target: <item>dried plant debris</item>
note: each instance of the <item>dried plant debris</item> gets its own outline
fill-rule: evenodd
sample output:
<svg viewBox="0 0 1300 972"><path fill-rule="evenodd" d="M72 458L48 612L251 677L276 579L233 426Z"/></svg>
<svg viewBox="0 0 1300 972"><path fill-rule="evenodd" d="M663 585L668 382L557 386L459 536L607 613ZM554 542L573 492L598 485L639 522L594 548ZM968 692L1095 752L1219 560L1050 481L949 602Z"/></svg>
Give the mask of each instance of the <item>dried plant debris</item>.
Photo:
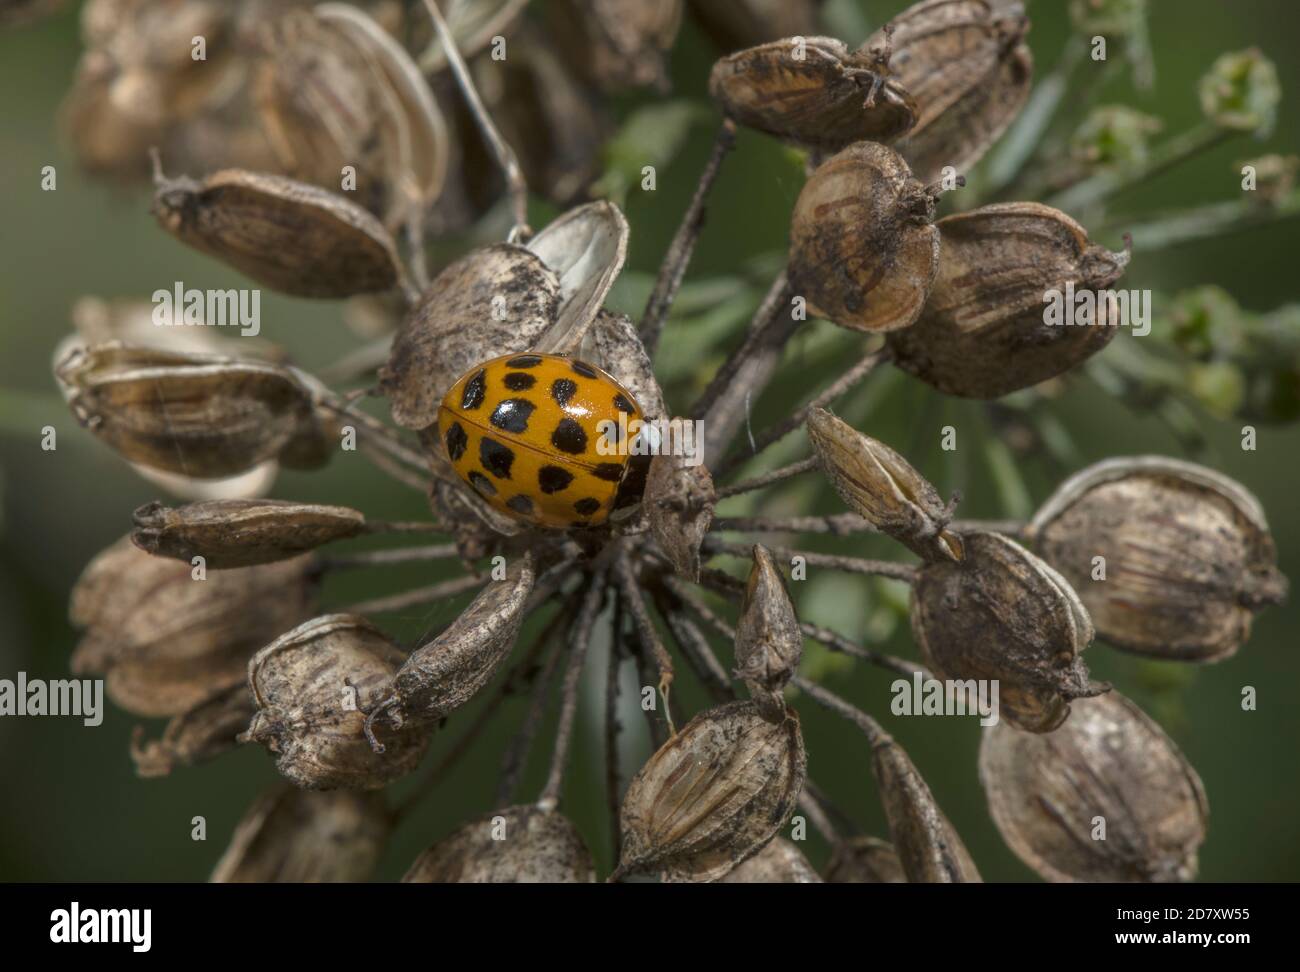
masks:
<svg viewBox="0 0 1300 972"><path fill-rule="evenodd" d="M835 846L825 872L825 881L829 883L906 883L907 879L897 853L891 844L878 838L864 836L851 838L838 842Z"/></svg>
<svg viewBox="0 0 1300 972"><path fill-rule="evenodd" d="M755 855L737 866L721 879L721 883L762 883L769 884L802 883L823 883L823 880L794 843L784 838L776 837Z"/></svg>
<svg viewBox="0 0 1300 972"><path fill-rule="evenodd" d="M133 737L130 751L137 775L143 778L167 776L176 768L196 765L210 760L235 747L239 736L247 727L255 708L244 677L227 687L219 689L169 720L160 739L146 740L143 727L137 726Z"/></svg>
<svg viewBox="0 0 1300 972"><path fill-rule="evenodd" d="M691 580L698 580L700 568L700 547L712 521L716 497L712 479L707 468L701 464L692 465L681 455L659 454L651 460L645 488L645 500L652 534L679 574Z"/></svg>
<svg viewBox="0 0 1300 972"><path fill-rule="evenodd" d="M1118 646L1149 657L1190 661L1215 661L1230 657L1247 641L1255 612L1286 597L1287 581L1277 568L1274 544L1259 501L1240 484L1204 466L1159 456L1101 461L1068 479L1038 511L1030 528L1035 548L1075 586L1102 638Z"/></svg>
<svg viewBox="0 0 1300 972"><path fill-rule="evenodd" d="M574 825L557 811L527 805L507 808L468 823L420 855L402 879L408 883L594 883L595 871L590 853Z"/></svg>
<svg viewBox="0 0 1300 972"><path fill-rule="evenodd" d="M554 10L557 38L570 49L573 63L586 73L592 82L602 89L615 91L628 88L655 87L664 91L668 85L667 54L674 42L680 25L684 0L557 0Z"/></svg>
<svg viewBox="0 0 1300 972"><path fill-rule="evenodd" d="M1076 703L1074 716L1056 732L1044 735L1025 734L1004 723L986 731L980 749L980 776L993 818L1007 843L1020 859L1046 880L1119 882L1188 881L1197 875L1197 850L1205 837L1209 808L1199 776L1157 724L1130 701L1113 691L1105 696Z"/></svg>
<svg viewBox="0 0 1300 972"><path fill-rule="evenodd" d="M783 723L766 720L753 702L734 702L701 712L654 754L633 779L624 798L621 814L622 842L619 870L623 873L657 871L664 881L707 882L717 880L760 850L776 834L792 812L803 783L806 760L798 717L791 709Z"/></svg>
<svg viewBox="0 0 1300 972"><path fill-rule="evenodd" d="M802 656L803 636L784 577L767 548L755 543L752 550L753 563L748 577L736 627L735 648L735 674L744 681L760 713L771 721L782 722L785 718L784 688L797 670Z"/></svg>

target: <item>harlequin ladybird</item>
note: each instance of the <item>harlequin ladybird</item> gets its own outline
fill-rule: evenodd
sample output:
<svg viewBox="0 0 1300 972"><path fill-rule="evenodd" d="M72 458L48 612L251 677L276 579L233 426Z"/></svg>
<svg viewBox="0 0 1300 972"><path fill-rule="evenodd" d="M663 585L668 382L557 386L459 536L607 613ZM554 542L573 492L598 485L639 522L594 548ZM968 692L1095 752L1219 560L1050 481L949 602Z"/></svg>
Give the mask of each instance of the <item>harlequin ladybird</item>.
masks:
<svg viewBox="0 0 1300 972"><path fill-rule="evenodd" d="M612 511L638 502L650 457L631 455L618 436L637 430L645 418L631 394L603 370L565 355L526 352L494 358L472 369L452 386L441 403L438 422L440 438L456 473L492 507L537 526L556 528L594 526L605 522Z"/></svg>

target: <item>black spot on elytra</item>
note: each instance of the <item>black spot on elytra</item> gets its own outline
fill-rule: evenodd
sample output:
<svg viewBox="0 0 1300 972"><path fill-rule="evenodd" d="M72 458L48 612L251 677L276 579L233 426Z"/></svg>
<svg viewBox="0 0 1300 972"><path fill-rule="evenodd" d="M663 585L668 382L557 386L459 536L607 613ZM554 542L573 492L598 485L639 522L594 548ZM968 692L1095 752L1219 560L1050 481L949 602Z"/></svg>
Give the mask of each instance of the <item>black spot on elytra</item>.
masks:
<svg viewBox="0 0 1300 972"><path fill-rule="evenodd" d="M576 392L578 387L576 382L566 378L561 378L554 381L551 387L551 396L559 405L564 406L568 404L572 397Z"/></svg>
<svg viewBox="0 0 1300 972"><path fill-rule="evenodd" d="M614 504L614 509L619 510L640 502L645 489L648 473L652 458L649 454L641 456L632 456L629 460L626 471L617 491Z"/></svg>
<svg viewBox="0 0 1300 972"><path fill-rule="evenodd" d="M513 398L502 401L493 411L489 420L493 426L507 432L518 434L526 432L529 418L535 408L534 404L524 399Z"/></svg>
<svg viewBox="0 0 1300 972"><path fill-rule="evenodd" d="M535 367L541 363L542 358L536 355L523 355L511 359L506 362L507 367L525 369Z"/></svg>
<svg viewBox="0 0 1300 972"><path fill-rule="evenodd" d="M613 404L617 410L626 414L634 414L635 408L633 404L622 393L616 393L613 400Z"/></svg>
<svg viewBox="0 0 1300 972"><path fill-rule="evenodd" d="M445 439L448 455L452 462L458 461L464 453L468 442L468 437L461 425L457 422L453 422L446 432Z"/></svg>
<svg viewBox="0 0 1300 972"><path fill-rule="evenodd" d="M617 482L623 477L624 467L621 463L599 463L592 471L593 475L600 479L611 482Z"/></svg>
<svg viewBox="0 0 1300 972"><path fill-rule="evenodd" d="M579 423L573 419L566 417L560 421L551 437L551 442L557 449L570 454L579 455L585 452L587 445L587 436Z"/></svg>
<svg viewBox="0 0 1300 972"><path fill-rule="evenodd" d="M482 493L488 496L496 495L496 489L492 482L484 475L476 470L468 473L468 478L471 484Z"/></svg>
<svg viewBox="0 0 1300 972"><path fill-rule="evenodd" d="M539 487L544 494L552 494L563 490L569 486L574 477L570 472L560 467L552 465L546 465L541 468L538 475Z"/></svg>
<svg viewBox="0 0 1300 972"><path fill-rule="evenodd" d="M473 410L478 408L484 400L486 388L485 370L481 369L466 383L462 393L461 406L462 410Z"/></svg>
<svg viewBox="0 0 1300 972"><path fill-rule="evenodd" d="M480 441L480 460L484 468L498 478L503 479L511 479L511 468L515 455L511 449L490 437L484 436Z"/></svg>
<svg viewBox="0 0 1300 972"><path fill-rule="evenodd" d="M506 503L507 507L519 514L526 515L531 515L534 511L534 505L531 499L527 495L519 494L510 498Z"/></svg>
<svg viewBox="0 0 1300 972"><path fill-rule="evenodd" d="M575 510L584 517L591 516L599 510L601 505L599 500L589 497L576 501L573 505Z"/></svg>
<svg viewBox="0 0 1300 972"><path fill-rule="evenodd" d="M505 375L503 382L507 388L513 391L524 391L532 388L536 381L534 376L526 373L518 372L510 372Z"/></svg>
<svg viewBox="0 0 1300 972"><path fill-rule="evenodd" d="M597 378L597 372L590 366L580 361L574 360L570 362L572 370L581 376L588 378Z"/></svg>

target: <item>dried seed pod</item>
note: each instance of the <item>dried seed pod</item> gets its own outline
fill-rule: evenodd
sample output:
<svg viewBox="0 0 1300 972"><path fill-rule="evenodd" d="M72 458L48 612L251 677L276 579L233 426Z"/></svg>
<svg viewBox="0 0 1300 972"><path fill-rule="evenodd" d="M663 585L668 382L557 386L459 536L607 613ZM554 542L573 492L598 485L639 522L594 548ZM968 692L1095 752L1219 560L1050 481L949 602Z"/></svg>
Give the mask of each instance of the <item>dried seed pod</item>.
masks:
<svg viewBox="0 0 1300 972"><path fill-rule="evenodd" d="M878 838L862 836L842 841L835 846L825 874L825 880L830 883L906 883L907 879L898 856L891 844Z"/></svg>
<svg viewBox="0 0 1300 972"><path fill-rule="evenodd" d="M912 93L918 107L916 124L898 147L921 182L938 181L945 165L964 173L974 166L1020 112L1028 97L1034 66L1030 50L1022 40L1030 25L1020 3L993 5L980 0L922 0L891 20L893 54L890 64L896 81ZM883 44L887 37L878 31L867 44Z"/></svg>
<svg viewBox="0 0 1300 972"><path fill-rule="evenodd" d="M190 562L194 556L202 556L210 569L235 568L284 560L330 542L355 536L364 531L365 517L361 512L344 507L269 500L232 499L200 502L171 510L156 500L135 510L132 542L149 553Z"/></svg>
<svg viewBox="0 0 1300 972"><path fill-rule="evenodd" d="M1010 849L1040 876L1051 881L1153 882L1188 881L1196 876L1198 847L1204 841L1209 810L1199 775L1158 725L1129 700L1115 692L1078 703L1073 717L1055 733L1040 736L1019 732L1005 723L984 731L978 767L993 819Z"/></svg>
<svg viewBox="0 0 1300 972"><path fill-rule="evenodd" d="M1081 655L1095 634L1087 612L1069 583L1051 567L1013 541L996 533L964 533L965 558L959 563L935 560L921 570L911 592L911 623L915 639L930 667L943 679L998 681L1000 717L1018 728L1033 732L1050 732L1067 720L1071 700L1097 695L1108 688L1091 682Z"/></svg>
<svg viewBox="0 0 1300 972"><path fill-rule="evenodd" d="M238 737L247 726L255 711L245 678L241 678L230 686L219 690L170 720L159 739L145 741L143 726L137 726L131 743L131 755L138 776L145 778L167 776L176 768L196 765L210 760L236 746Z"/></svg>
<svg viewBox="0 0 1300 972"><path fill-rule="evenodd" d="M373 750L367 739L367 715L384 696L406 656L389 638L363 618L355 615L336 614L317 617L298 626L262 649L248 663L248 682L258 709L241 741L259 742L275 755L278 771L296 785L308 789L377 789L414 770L428 745L428 735L417 729L398 729L384 732L382 751Z"/></svg>
<svg viewBox="0 0 1300 972"><path fill-rule="evenodd" d="M663 393L655 376L652 360L635 326L627 315L600 310L591 327L597 352L597 362L630 392L648 421L668 415Z"/></svg>
<svg viewBox="0 0 1300 972"><path fill-rule="evenodd" d="M72 589L69 614L73 627L86 629L70 663L75 673L105 673L109 697L122 708L141 716L172 716L186 713L210 698L213 692L234 683L245 669L250 655L269 640L311 614L317 587L315 561L310 557L238 570L213 572L198 580L191 565L143 553L125 536L91 560Z"/></svg>
<svg viewBox="0 0 1300 972"><path fill-rule="evenodd" d="M784 688L796 671L802 656L803 636L784 577L766 548L756 543L752 548L753 564L749 574L735 631L734 654L737 677L743 679L761 714L772 721L783 721L785 713Z"/></svg>
<svg viewBox="0 0 1300 972"><path fill-rule="evenodd" d="M809 310L847 328L864 331L892 331L910 327L920 315L939 269L940 233L932 223L937 189L916 182L899 153L874 142L859 142L824 161L810 176L796 203L792 216L789 276L794 292L806 298Z"/></svg>
<svg viewBox="0 0 1300 972"><path fill-rule="evenodd" d="M969 883L983 880L960 838L938 806L929 788L904 750L888 734L880 733L872 740L873 767L893 842L903 871L909 883Z"/></svg>
<svg viewBox="0 0 1300 972"><path fill-rule="evenodd" d="M692 15L716 46L727 52L758 45L781 38L798 36L809 37L816 34L816 9L818 0L688 0Z"/></svg>
<svg viewBox="0 0 1300 972"><path fill-rule="evenodd" d="M531 349L547 353L573 353L578 351L585 335L601 308L625 260L629 229L625 217L616 205L602 200L571 209L550 223L527 243L527 249L536 254L558 279L560 302L556 321Z"/></svg>
<svg viewBox="0 0 1300 972"><path fill-rule="evenodd" d="M336 299L408 286L392 236L374 216L342 196L283 176L230 169L211 174L200 182L188 178L168 179L159 177L152 210L162 227L182 242L239 270L254 280L279 291L301 297Z"/></svg>
<svg viewBox="0 0 1300 972"><path fill-rule="evenodd" d="M260 797L239 822L230 843L211 875L210 883L314 883L363 882L371 879L391 832L393 819L381 795L346 791L321 793L280 785Z"/></svg>
<svg viewBox="0 0 1300 972"><path fill-rule="evenodd" d="M844 502L878 529L904 544L927 561L963 559L961 536L945 529L952 512L951 506L944 504L936 489L900 455L884 444L861 433L825 409L816 408L808 415L807 426L809 437L823 470Z"/></svg>
<svg viewBox="0 0 1300 972"><path fill-rule="evenodd" d="M796 883L823 883L822 879L795 844L785 838L777 837L772 840L755 855L737 866L721 879L721 883L760 883L773 884Z"/></svg>
<svg viewBox="0 0 1300 972"><path fill-rule="evenodd" d="M668 88L667 54L678 33L684 0L561 0L556 7L557 39L568 46L574 64L584 71L595 85L604 91L617 91L629 88L653 86L662 91Z"/></svg>
<svg viewBox="0 0 1300 972"><path fill-rule="evenodd" d="M491 582L446 630L413 652L394 677L393 691L385 700L386 716L392 722L436 722L468 701L491 679L514 645L537 576L531 553L511 558L502 580Z"/></svg>
<svg viewBox="0 0 1300 972"><path fill-rule="evenodd" d="M395 339L388 364L380 370L380 387L389 398L395 423L420 431L436 424L441 400L458 378L484 359L530 348L558 318L562 290L557 276L534 252L511 244L494 244L473 251L444 269L433 281Z"/></svg>
<svg viewBox="0 0 1300 972"><path fill-rule="evenodd" d="M471 59L489 45L496 36L509 36L527 5L528 0L465 0L456 3L439 5L447 7L443 12L457 49L465 60ZM440 42L434 38L421 57L419 66L426 75L444 70L448 65L446 54Z"/></svg>
<svg viewBox="0 0 1300 972"><path fill-rule="evenodd" d="M1028 529L1035 549L1076 587L1101 637L1120 647L1150 657L1191 661L1213 661L1231 657L1249 638L1253 613L1284 598L1288 584L1276 567L1276 552L1263 511L1257 499L1238 483L1204 466L1161 457L1111 459L1091 466L1067 480L1039 510Z"/></svg>
<svg viewBox="0 0 1300 972"><path fill-rule="evenodd" d="M77 347L56 365L55 373L76 420L132 463L193 478L224 478L243 473L281 454L302 430L313 423L311 392L293 371L275 365L211 355L174 353L109 343L86 348Z"/></svg>
<svg viewBox="0 0 1300 972"><path fill-rule="evenodd" d="M522 805L501 810L465 825L421 854L402 879L404 883L595 883L595 871L590 853L578 831L568 819L554 810L545 810L534 805Z"/></svg>
<svg viewBox="0 0 1300 972"><path fill-rule="evenodd" d="M1048 324L1050 304L1044 302L1046 294L1104 290L1120 278L1129 260L1128 253L1113 253L1090 243L1085 229L1063 212L1037 203L1023 202L991 205L944 218L937 225L942 237L943 259L928 302L914 328L888 336L897 365L947 394L992 399L1061 375L1104 347L1115 335L1118 322L1104 299L1098 300L1097 320L1090 327L1068 320Z"/></svg>
<svg viewBox="0 0 1300 972"><path fill-rule="evenodd" d="M712 521L716 499L712 476L703 464L689 465L683 455L659 454L651 459L646 482L644 503L647 510L651 532L679 574L693 581L698 580L700 567L700 547Z"/></svg>
<svg viewBox="0 0 1300 972"><path fill-rule="evenodd" d="M709 93L727 115L743 125L807 147L831 153L862 140L889 141L907 132L915 122L917 109L907 89L890 76L887 44L877 51L850 52L846 45L834 38L794 36L739 51L717 61L709 78Z"/></svg>
<svg viewBox="0 0 1300 972"><path fill-rule="evenodd" d="M794 807L805 777L806 759L797 713L788 708L786 721L775 724L762 716L753 702L732 702L701 712L657 751L633 778L625 795L621 811L622 843L619 872L658 871L665 881L710 882L721 878L737 865L755 854L781 829Z"/></svg>

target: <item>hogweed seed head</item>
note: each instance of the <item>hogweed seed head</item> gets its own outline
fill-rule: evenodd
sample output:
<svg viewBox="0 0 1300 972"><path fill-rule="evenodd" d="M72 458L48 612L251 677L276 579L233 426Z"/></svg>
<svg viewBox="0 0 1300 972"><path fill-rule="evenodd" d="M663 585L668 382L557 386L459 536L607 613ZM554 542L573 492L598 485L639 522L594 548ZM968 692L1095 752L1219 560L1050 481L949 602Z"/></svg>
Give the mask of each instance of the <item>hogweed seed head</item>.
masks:
<svg viewBox="0 0 1300 972"><path fill-rule="evenodd" d="M412 865L402 880L406 883L595 883L595 871L590 852L574 825L560 813L530 805L506 808L472 821L423 852Z"/></svg>

